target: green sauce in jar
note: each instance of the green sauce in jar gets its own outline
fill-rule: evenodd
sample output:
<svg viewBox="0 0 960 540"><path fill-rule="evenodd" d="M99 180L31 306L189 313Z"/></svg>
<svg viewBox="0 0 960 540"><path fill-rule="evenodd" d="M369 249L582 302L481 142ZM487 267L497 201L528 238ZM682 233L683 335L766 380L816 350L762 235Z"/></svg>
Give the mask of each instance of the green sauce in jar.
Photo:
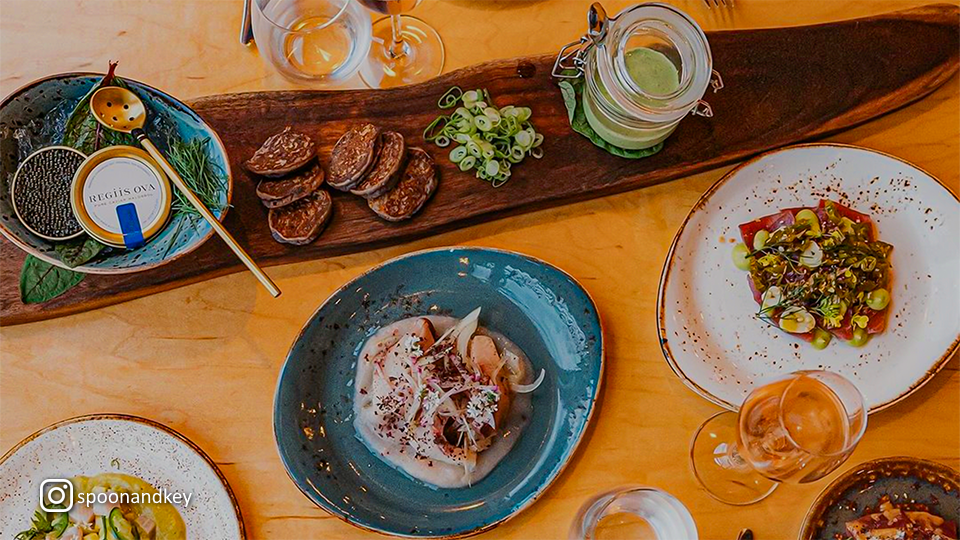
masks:
<svg viewBox="0 0 960 540"><path fill-rule="evenodd" d="M645 47L638 47L625 52L624 59L627 73L642 93L651 96L668 96L680 90L680 72L668 57L659 51ZM624 149L639 149L651 147L664 140L675 129L675 124L652 130L638 130L621 124L609 118L601 111L589 94L585 93L584 108L585 115L590 125L598 135L608 142ZM599 77L595 77L596 84L607 101L613 100Z"/></svg>
<svg viewBox="0 0 960 540"><path fill-rule="evenodd" d="M628 74L642 91L647 94L663 96L676 92L680 87L680 77L678 69L670 59L662 53L653 49L645 47L637 47L625 53L624 60Z"/></svg>

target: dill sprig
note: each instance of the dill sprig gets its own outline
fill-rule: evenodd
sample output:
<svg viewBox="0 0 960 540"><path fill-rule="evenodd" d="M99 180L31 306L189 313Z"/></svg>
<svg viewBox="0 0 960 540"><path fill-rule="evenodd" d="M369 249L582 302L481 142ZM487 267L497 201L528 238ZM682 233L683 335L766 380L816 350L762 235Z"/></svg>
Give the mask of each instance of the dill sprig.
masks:
<svg viewBox="0 0 960 540"><path fill-rule="evenodd" d="M177 138L171 138L168 142L167 158L171 164L177 171L191 190L210 211L217 214L223 211L226 206L221 200L220 195L226 186L226 177L221 168L210 160L207 151L208 139L194 139L190 141L184 141ZM175 215L184 215L192 221L202 218L200 214L189 202L179 189L175 189L175 199L172 205L172 209Z"/></svg>

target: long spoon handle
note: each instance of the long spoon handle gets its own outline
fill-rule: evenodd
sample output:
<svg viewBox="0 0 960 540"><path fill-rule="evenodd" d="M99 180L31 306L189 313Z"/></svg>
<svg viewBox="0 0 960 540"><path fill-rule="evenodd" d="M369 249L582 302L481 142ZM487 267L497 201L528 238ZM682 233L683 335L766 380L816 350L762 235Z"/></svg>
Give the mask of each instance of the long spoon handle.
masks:
<svg viewBox="0 0 960 540"><path fill-rule="evenodd" d="M192 191L156 147L141 130L135 130L134 134L144 148L157 162L177 188L181 191L192 205L203 217L236 255L256 277L273 297L278 297L281 293L278 287L252 259L196 195Z"/></svg>

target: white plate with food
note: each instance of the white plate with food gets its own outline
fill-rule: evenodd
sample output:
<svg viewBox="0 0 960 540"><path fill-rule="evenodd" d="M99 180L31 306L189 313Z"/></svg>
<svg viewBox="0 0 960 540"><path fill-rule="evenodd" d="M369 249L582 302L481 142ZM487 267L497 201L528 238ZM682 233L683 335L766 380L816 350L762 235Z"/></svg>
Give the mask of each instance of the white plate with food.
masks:
<svg viewBox="0 0 960 540"><path fill-rule="evenodd" d="M827 369L847 377L860 388L872 413L903 399L938 373L960 344L960 253L956 248L960 209L957 196L930 174L898 158L863 148L825 143L786 148L757 157L728 173L702 196L679 229L665 263L658 298L658 330L665 359L686 385L713 403L734 411L757 383L800 369Z"/></svg>
<svg viewBox="0 0 960 540"><path fill-rule="evenodd" d="M18 540L57 538L61 540L85 540L107 538L151 540L243 540L245 533L238 505L228 484L214 463L202 450L180 434L156 422L133 416L113 414L100 414L79 417L59 422L29 436L0 458L0 529Z"/></svg>

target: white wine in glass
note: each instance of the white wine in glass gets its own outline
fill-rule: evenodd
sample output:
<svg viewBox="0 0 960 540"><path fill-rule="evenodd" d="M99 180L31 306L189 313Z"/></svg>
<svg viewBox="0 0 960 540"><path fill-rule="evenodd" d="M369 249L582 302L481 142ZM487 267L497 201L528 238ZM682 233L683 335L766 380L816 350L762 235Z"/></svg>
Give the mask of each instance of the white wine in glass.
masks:
<svg viewBox="0 0 960 540"><path fill-rule="evenodd" d="M359 3L371 10L388 16L373 23L373 40L366 63L360 69L361 78L371 88L387 88L407 85L425 81L435 77L441 73L444 62L444 47L438 32L418 18L404 14L419 5L422 0L358 0Z"/></svg>
<svg viewBox="0 0 960 540"><path fill-rule="evenodd" d="M862 395L854 385L840 375L825 371L801 371L758 387L749 394L737 414L730 412L721 413L707 420L698 431L691 446L691 457L697 478L706 490L717 499L730 504L751 504L768 496L780 482L807 483L821 479L841 465L855 449L866 428L867 414Z"/></svg>

